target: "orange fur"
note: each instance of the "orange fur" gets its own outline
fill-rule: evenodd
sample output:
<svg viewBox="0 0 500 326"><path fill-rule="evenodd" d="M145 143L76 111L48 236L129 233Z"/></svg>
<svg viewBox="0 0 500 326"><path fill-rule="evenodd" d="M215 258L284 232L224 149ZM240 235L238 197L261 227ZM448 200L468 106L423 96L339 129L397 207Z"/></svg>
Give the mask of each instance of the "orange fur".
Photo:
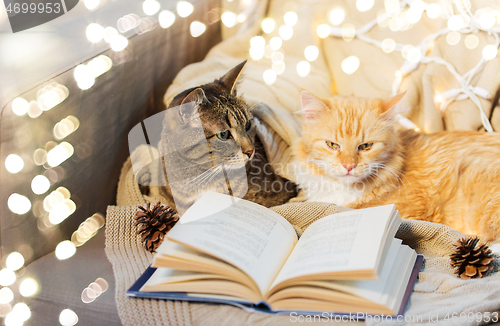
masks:
<svg viewBox="0 0 500 326"><path fill-rule="evenodd" d="M397 108L392 108L401 97L386 100L335 96L327 100L311 99L310 94L303 92L303 111L309 113L309 119L305 119L302 138L294 146L295 161L305 171L298 178L299 185L305 192L310 201L324 200L354 208L362 208L394 203L403 218L417 219L445 224L465 234L479 235L485 240L494 240L500 238L500 134L466 131L443 132L431 134L418 133L412 130L395 130ZM320 180L336 187L334 191L320 189L323 193L315 192L308 182ZM359 144L374 143L369 150L359 150ZM339 144L339 150L329 147L326 141ZM356 166L348 173L348 167ZM353 191L356 187L361 191Z"/></svg>

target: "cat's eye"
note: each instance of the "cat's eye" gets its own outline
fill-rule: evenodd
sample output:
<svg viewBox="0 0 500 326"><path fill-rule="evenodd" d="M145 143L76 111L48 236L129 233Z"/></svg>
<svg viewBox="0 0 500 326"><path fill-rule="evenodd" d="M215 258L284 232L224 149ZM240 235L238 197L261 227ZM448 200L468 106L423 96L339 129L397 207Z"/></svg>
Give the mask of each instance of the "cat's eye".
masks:
<svg viewBox="0 0 500 326"><path fill-rule="evenodd" d="M370 150L373 145L373 143L366 143L362 144L358 146L358 150L366 151Z"/></svg>
<svg viewBox="0 0 500 326"><path fill-rule="evenodd" d="M247 121L246 126L245 124L245 129L248 131L251 127L251 121Z"/></svg>
<svg viewBox="0 0 500 326"><path fill-rule="evenodd" d="M327 140L326 143L329 148L334 149L339 149L340 147L341 146L333 142Z"/></svg>
<svg viewBox="0 0 500 326"><path fill-rule="evenodd" d="M216 134L217 138L221 140L225 140L229 139L230 132L227 130L225 131L223 131Z"/></svg>

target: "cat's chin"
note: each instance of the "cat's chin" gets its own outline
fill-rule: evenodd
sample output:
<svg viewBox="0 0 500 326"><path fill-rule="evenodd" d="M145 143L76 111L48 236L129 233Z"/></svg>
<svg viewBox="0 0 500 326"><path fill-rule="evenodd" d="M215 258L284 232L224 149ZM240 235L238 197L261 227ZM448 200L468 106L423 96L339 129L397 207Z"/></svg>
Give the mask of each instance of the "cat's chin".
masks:
<svg viewBox="0 0 500 326"><path fill-rule="evenodd" d="M335 178L340 182L346 184L352 184L361 181L361 178L357 176L351 175L341 175L343 176L336 175Z"/></svg>

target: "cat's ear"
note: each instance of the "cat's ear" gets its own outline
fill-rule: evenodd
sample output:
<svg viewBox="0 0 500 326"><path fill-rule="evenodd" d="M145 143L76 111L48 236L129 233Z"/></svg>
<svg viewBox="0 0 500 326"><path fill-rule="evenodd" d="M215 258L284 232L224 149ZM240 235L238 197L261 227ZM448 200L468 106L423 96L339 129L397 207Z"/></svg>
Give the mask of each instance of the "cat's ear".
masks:
<svg viewBox="0 0 500 326"><path fill-rule="evenodd" d="M222 77L221 76L220 81L225 88L232 94L235 92L235 87L237 84L238 79L240 76L247 62L247 60L244 61L233 68L227 73Z"/></svg>
<svg viewBox="0 0 500 326"><path fill-rule="evenodd" d="M209 102L202 88L197 87L186 95L186 96L182 101L179 110L179 116L182 122L189 121L194 114L198 112L198 107L200 104Z"/></svg>
<svg viewBox="0 0 500 326"><path fill-rule="evenodd" d="M307 91L302 91L300 97L302 109L303 116L306 123L311 122L317 119L322 112L327 112L328 108L324 102L313 95Z"/></svg>
<svg viewBox="0 0 500 326"><path fill-rule="evenodd" d="M406 93L406 91L405 91L389 99L383 101L381 109L382 109L382 118L387 119L391 119L395 117L399 114L408 111L408 108L405 108L401 106L402 105L397 106L398 103Z"/></svg>

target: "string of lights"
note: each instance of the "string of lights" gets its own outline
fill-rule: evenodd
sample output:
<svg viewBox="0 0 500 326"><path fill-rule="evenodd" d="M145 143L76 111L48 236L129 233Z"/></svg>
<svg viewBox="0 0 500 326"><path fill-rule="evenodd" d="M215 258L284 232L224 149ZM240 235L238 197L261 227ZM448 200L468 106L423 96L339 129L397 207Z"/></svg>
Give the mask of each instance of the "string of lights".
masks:
<svg viewBox="0 0 500 326"><path fill-rule="evenodd" d="M444 1L444 10L434 4L428 4L420 0L406 0L402 1L386 0L385 5L386 12L380 14L373 20L354 31L351 26L340 27L327 25L318 27L318 36L323 37L331 36L338 37L355 37L365 42L373 45L381 49L386 53L394 51L401 52L406 60L396 73L392 88L393 96L399 92L404 77L416 69L420 64L435 63L445 66L456 79L461 86L436 95L436 101L441 102L440 109L443 115L448 106L454 101L469 99L478 107L483 127L489 132L494 131L478 97L488 99L492 96L487 90L481 87L471 85L471 81L478 71L484 66L486 62L496 57L500 46L499 27L494 26L498 18L500 24L500 12L489 8L479 8L474 15L471 11L471 2L466 0ZM437 18L442 14L444 19L447 19L447 27L427 36L416 46L400 44L395 43L392 39L386 39L382 41L376 40L366 35L377 23L389 20L405 19L411 24L417 23L421 18L425 10L430 18ZM482 51L482 57L474 67L461 76L451 63L439 57L433 57L429 55L436 39L445 35L448 43L454 46L460 39L460 33L473 35L466 44L470 49L478 45L477 37L473 34L483 32L493 36L496 42L486 45ZM400 123L408 128L419 129L416 125L408 119L400 115ZM371 8L373 1L357 0L357 7L362 9ZM343 18L333 21L338 25L342 22ZM391 26L391 30L398 30L397 26ZM339 15L338 11L334 16Z"/></svg>

